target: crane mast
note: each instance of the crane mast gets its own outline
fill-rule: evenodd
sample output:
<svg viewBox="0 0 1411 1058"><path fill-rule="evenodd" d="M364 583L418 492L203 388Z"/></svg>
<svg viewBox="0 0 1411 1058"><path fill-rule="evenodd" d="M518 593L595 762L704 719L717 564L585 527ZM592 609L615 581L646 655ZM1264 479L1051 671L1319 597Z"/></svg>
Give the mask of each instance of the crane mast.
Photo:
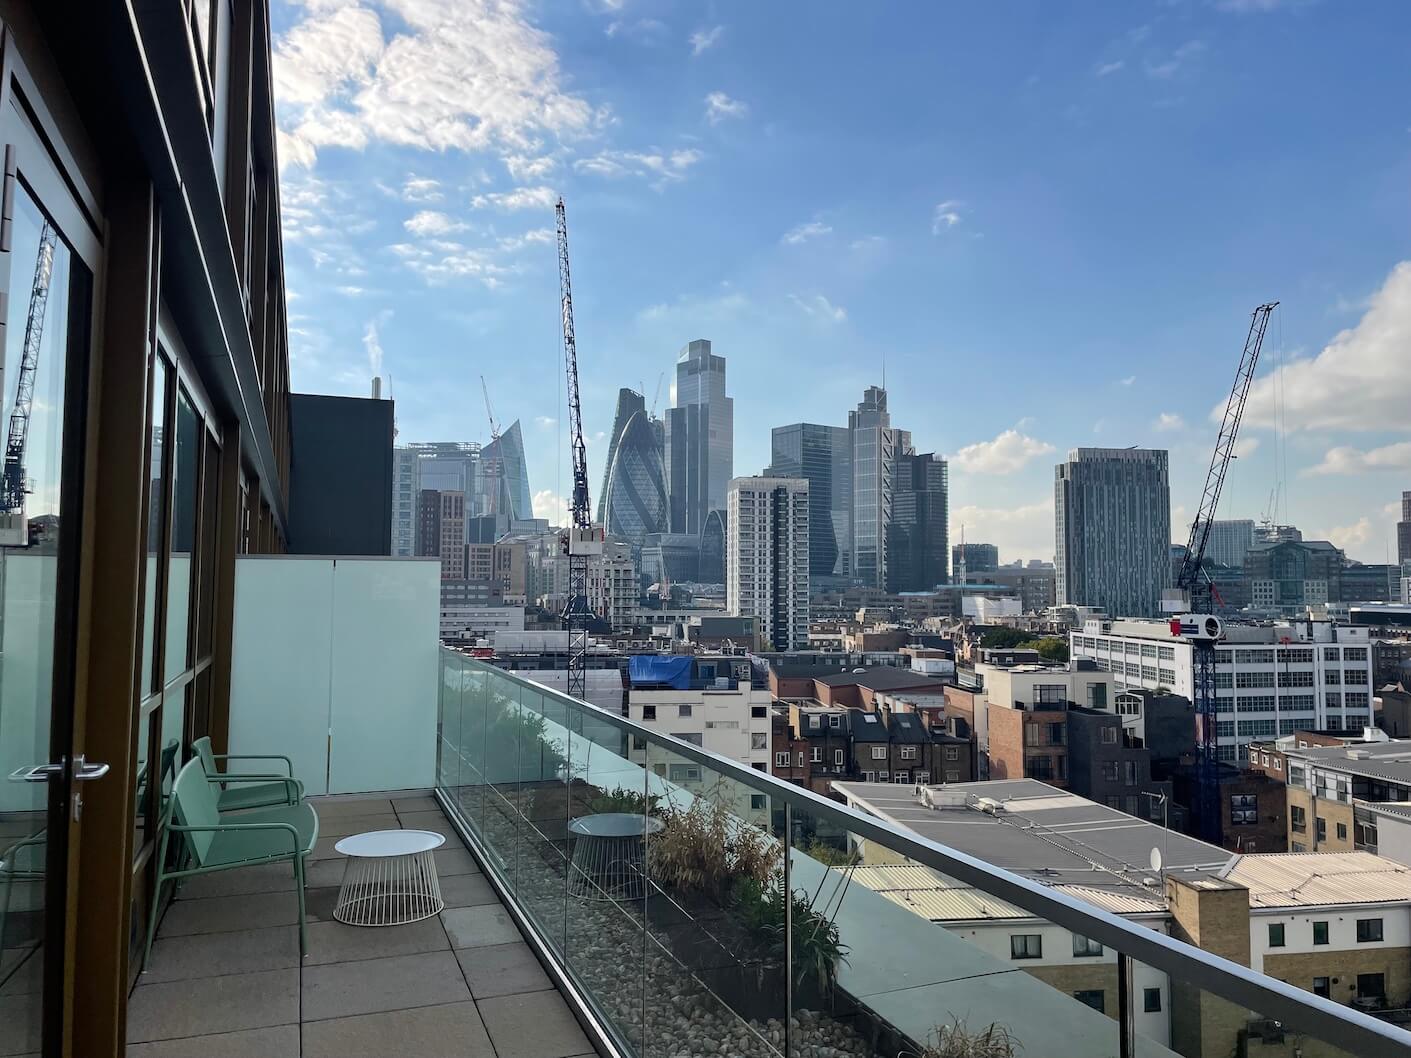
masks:
<svg viewBox="0 0 1411 1058"><path fill-rule="evenodd" d="M499 494L502 488L502 475L501 471L502 459L498 446L500 438L500 430L493 412L485 378L481 374L482 389L491 432L492 444L496 444L496 458L494 462L494 476L493 489L489 494L488 514L494 518L497 512Z"/></svg>
<svg viewBox="0 0 1411 1058"><path fill-rule="evenodd" d="M1204 490L1177 578L1175 596L1166 600L1166 608L1178 611L1169 624L1172 636L1189 642L1192 654L1193 696L1196 714L1197 785L1196 812L1200 837L1218 845L1222 829L1218 779L1216 664L1216 644L1224 633L1220 620L1209 613L1214 587L1203 565L1211 529L1229 465L1234 457L1235 442L1270 315L1279 302L1271 302L1255 308L1207 474Z"/></svg>
<svg viewBox="0 0 1411 1058"><path fill-rule="evenodd" d="M0 543L21 547L29 542L24 514L28 488L25 471L25 454L46 311L52 273L57 234L53 226L46 220L41 229L15 391L15 401L9 423L3 470L0 474L0 488L3 492L4 526Z"/></svg>
<svg viewBox="0 0 1411 1058"><path fill-rule="evenodd" d="M588 628L594 617L588 597L588 575L590 558L603 552L603 531L592 524L585 442L583 434L575 332L573 317L566 212L563 200L559 198L555 206L559 266L561 319L567 387L569 420L569 439L573 476L573 491L571 503L571 523L561 539L561 550L568 556L569 574L568 599L562 616L569 635L568 694L581 700L586 698L586 661Z"/></svg>

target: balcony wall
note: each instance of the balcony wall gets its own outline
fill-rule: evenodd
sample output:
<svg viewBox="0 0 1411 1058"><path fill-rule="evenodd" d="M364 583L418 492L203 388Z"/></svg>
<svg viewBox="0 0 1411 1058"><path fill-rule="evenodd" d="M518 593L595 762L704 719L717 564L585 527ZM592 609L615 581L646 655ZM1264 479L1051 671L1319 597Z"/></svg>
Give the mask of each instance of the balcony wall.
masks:
<svg viewBox="0 0 1411 1058"><path fill-rule="evenodd" d="M1053 890L1010 874L463 655L445 650L441 661L436 794L586 1023L602 1036L607 1050L633 1056L727 1054L821 1058L925 1053L947 1034L1007 1035L1021 1054L1082 1058L1240 1053L1253 1023L1298 1027L1302 1054L1411 1054L1410 1036ZM1003 933L1068 939L1077 933L1104 944L1103 955L1079 967L1066 958L1025 960L949 928L851 880L857 862L897 864L928 871L954 900L1004 901L1027 917L1006 920ZM1148 988L1160 995L1159 1010L1145 1010ZM1193 1027L1173 1047L1172 1024ZM1321 1039L1357 1044L1342 1053Z"/></svg>

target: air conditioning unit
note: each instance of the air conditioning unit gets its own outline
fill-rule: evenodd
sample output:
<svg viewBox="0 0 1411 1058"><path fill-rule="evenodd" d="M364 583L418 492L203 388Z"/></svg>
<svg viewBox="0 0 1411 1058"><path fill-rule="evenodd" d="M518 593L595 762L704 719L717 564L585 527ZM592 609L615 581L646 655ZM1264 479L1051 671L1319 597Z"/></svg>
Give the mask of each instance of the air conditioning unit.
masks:
<svg viewBox="0 0 1411 1058"><path fill-rule="evenodd" d="M982 797L977 800L976 804L980 811L993 815L1003 813L1006 811L1004 804L998 800L988 797Z"/></svg>

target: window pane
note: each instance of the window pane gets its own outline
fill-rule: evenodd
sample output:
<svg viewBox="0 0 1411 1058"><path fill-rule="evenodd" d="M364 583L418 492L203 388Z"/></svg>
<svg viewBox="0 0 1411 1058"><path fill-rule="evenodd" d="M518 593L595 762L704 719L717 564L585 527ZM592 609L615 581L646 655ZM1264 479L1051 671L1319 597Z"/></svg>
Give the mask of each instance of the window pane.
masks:
<svg viewBox="0 0 1411 1058"><path fill-rule="evenodd" d="M188 640L193 555L196 532L196 507L200 461L201 424L185 393L178 392L172 489L173 502L171 558L168 576L168 604L166 618L165 659L165 679L170 680L186 669L189 663Z"/></svg>
<svg viewBox="0 0 1411 1058"><path fill-rule="evenodd" d="M166 390L169 368L162 358L156 357L152 401L152 425L149 455L149 485L147 551L144 573L144 602L143 665L144 689L148 691L156 688L153 663L157 612L157 585L165 524L163 488L163 449L167 428L165 420Z"/></svg>

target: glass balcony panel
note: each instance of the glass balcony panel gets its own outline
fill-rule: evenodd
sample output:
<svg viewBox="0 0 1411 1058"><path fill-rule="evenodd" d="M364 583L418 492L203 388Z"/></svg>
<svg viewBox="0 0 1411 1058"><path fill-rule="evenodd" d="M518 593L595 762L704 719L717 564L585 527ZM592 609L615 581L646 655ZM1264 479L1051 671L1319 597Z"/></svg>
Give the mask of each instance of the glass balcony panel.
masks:
<svg viewBox="0 0 1411 1058"><path fill-rule="evenodd" d="M520 732L525 719L520 703L520 686L487 672L484 686L483 705L485 728L482 769L484 802L481 825L488 851L498 869L512 885L517 875L519 816L519 768Z"/></svg>
<svg viewBox="0 0 1411 1058"><path fill-rule="evenodd" d="M568 755L567 705L563 698L521 687L521 717L519 757L519 813L516 887L522 904L536 922L542 934L557 941L563 934L566 914L568 797L567 771Z"/></svg>
<svg viewBox="0 0 1411 1058"><path fill-rule="evenodd" d="M438 682L438 733L436 779L438 789L446 791L453 797L455 789L459 784L460 764L461 726L460 698L464 667L461 655L442 650L440 657L440 678Z"/></svg>
<svg viewBox="0 0 1411 1058"><path fill-rule="evenodd" d="M646 842L648 884L645 1003L647 1029L644 1054L653 1058L703 1053L703 1040L716 1041L727 1055L783 1055L787 1012L787 948L783 924L783 805L775 818L771 796L664 743L651 742L631 755L647 764L653 800Z"/></svg>
<svg viewBox="0 0 1411 1058"><path fill-rule="evenodd" d="M648 794L646 768L629 760L629 737L620 720L600 711L570 704L568 765L567 876L563 949L567 967L587 991L605 1021L634 1053L640 1054L644 1038L643 991L647 983L645 917L646 891L644 866Z"/></svg>
<svg viewBox="0 0 1411 1058"><path fill-rule="evenodd" d="M456 706L460 715L459 776L455 799L463 816L474 831L483 835L485 811L489 798L485 761L489 711L487 707L488 689L491 673L467 660L462 677Z"/></svg>

